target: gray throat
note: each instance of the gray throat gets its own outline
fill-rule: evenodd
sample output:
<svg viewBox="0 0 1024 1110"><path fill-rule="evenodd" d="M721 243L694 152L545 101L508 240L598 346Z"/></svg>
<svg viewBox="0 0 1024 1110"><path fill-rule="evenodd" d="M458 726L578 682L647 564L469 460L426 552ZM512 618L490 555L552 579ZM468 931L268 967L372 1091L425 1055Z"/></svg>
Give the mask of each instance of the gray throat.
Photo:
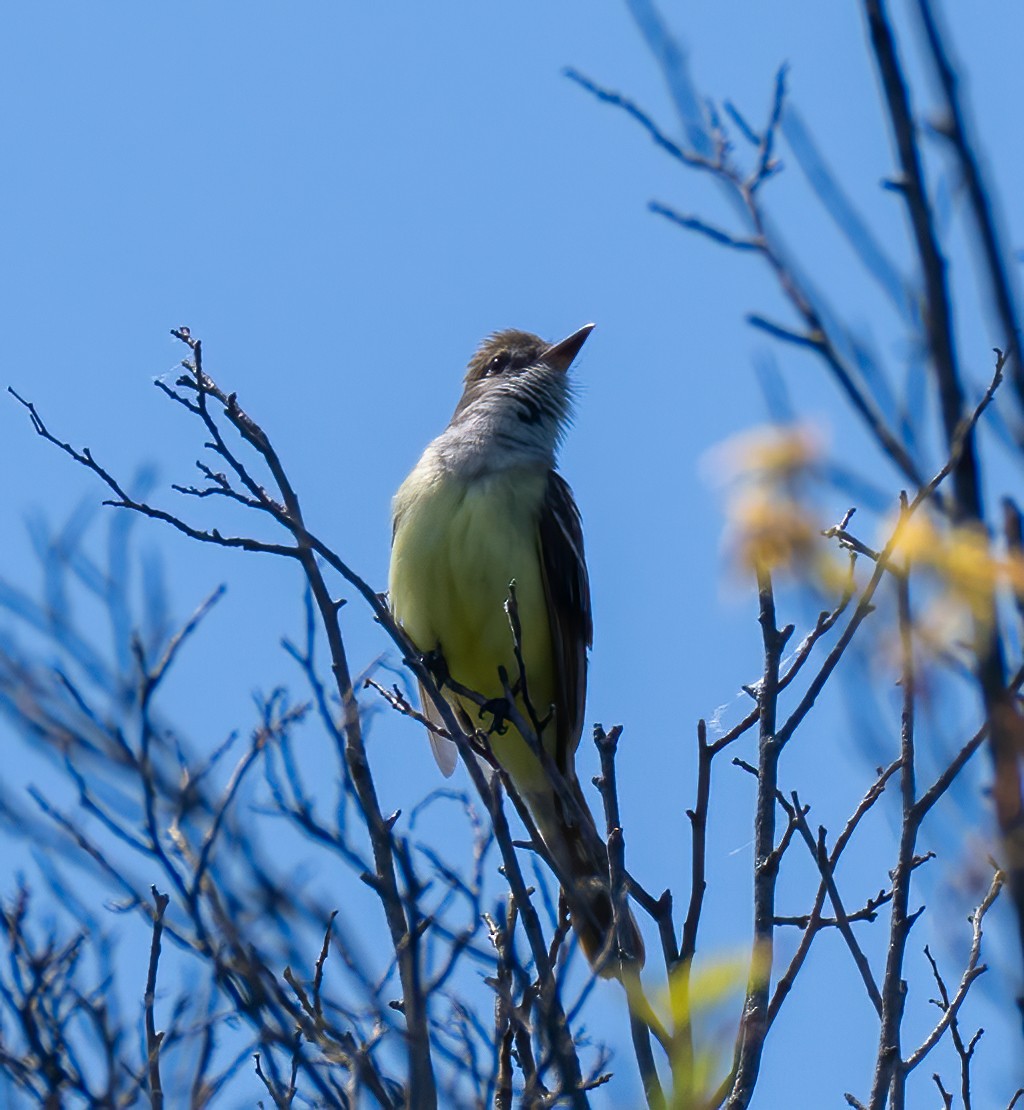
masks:
<svg viewBox="0 0 1024 1110"><path fill-rule="evenodd" d="M512 412L496 412L479 404L458 414L440 436L429 445L424 455L447 471L464 478L472 478L509 469L528 467L550 469L555 466L556 452L562 432L556 423L544 420L531 424L524 423Z"/></svg>

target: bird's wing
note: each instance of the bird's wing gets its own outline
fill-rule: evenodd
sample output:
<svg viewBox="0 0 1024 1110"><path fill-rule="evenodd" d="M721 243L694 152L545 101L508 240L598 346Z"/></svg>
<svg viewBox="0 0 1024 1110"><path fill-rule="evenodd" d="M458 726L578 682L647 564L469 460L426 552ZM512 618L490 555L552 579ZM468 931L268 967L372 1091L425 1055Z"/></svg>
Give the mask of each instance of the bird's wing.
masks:
<svg viewBox="0 0 1024 1110"><path fill-rule="evenodd" d="M445 777L450 777L454 771L458 760L458 749L453 741L428 728L428 734L433 754L440 769ZM423 713L433 724L443 728L444 724L432 700L420 685L420 700Z"/></svg>
<svg viewBox="0 0 1024 1110"><path fill-rule="evenodd" d="M556 669L556 763L563 772L568 771L583 729L586 689L587 651L592 642L592 617L589 582L584 553L581 519L570 488L563 478L552 469L549 474L539 525L540 552Z"/></svg>

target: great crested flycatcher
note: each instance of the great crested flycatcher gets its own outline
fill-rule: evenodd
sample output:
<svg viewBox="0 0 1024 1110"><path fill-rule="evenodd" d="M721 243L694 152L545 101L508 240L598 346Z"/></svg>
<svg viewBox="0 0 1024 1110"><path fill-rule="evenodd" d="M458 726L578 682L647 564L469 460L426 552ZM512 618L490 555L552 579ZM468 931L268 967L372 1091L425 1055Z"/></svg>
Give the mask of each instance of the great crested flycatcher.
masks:
<svg viewBox="0 0 1024 1110"><path fill-rule="evenodd" d="M446 430L430 443L394 498L389 592L392 612L418 650L440 662L441 689L466 728L483 730L495 761L505 770L527 806L559 874L574 927L590 963L606 974L616 974L619 953L614 943L607 852L582 793L573 765L584 722L588 647L592 640L591 604L580 516L569 486L555 470L556 452L572 416L572 390L567 371L594 326L589 324L554 345L523 331L505 330L488 337L470 361L461 398ZM520 730L503 724L500 706L506 703L500 670L514 693L521 721L535 721L540 742L563 780L559 786ZM515 583L527 704L505 604ZM445 776L453 772L458 754L453 742L431 731L432 750ZM642 961L642 942L630 915L624 925L626 955ZM451 688L469 689L487 701L492 719L489 733L486 710ZM434 706L423 696L424 714L440 727Z"/></svg>

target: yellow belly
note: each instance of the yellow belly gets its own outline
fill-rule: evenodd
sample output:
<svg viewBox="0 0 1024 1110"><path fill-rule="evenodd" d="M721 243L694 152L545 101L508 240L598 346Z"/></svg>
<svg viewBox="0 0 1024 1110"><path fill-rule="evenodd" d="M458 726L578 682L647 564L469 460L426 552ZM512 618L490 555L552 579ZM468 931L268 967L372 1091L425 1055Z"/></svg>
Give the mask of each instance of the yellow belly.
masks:
<svg viewBox="0 0 1024 1110"><path fill-rule="evenodd" d="M554 696L555 670L539 552L538 522L547 479L546 473L530 469L510 471L469 482L415 469L395 497L395 512L398 523L393 544L389 584L392 611L420 651L441 650L452 679L489 699L503 697L498 668L503 667L514 685L518 676L509 621L504 610L510 581L514 579L522 628L522 645L530 699L540 720L548 717ZM544 789L545 778L537 761L518 732L510 727L504 736L491 735L493 753L525 794ZM476 707L449 694L452 704L461 701L470 719L486 729L491 717L480 718ZM545 729L545 743L554 744L554 728Z"/></svg>

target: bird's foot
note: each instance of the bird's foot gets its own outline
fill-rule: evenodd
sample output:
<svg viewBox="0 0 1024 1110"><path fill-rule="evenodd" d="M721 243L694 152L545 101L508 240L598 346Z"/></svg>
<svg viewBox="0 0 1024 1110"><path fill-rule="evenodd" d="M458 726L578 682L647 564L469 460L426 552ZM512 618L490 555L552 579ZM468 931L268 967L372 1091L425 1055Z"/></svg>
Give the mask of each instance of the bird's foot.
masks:
<svg viewBox="0 0 1024 1110"><path fill-rule="evenodd" d="M443 689L446 685L450 685L451 677L448 665L440 646L422 654L420 658L439 690Z"/></svg>
<svg viewBox="0 0 1024 1110"><path fill-rule="evenodd" d="M486 700L479 708L478 715L482 721L485 714L490 714L492 718L491 724L487 730L488 735L492 734L503 735L507 732L510 710L509 702L503 697Z"/></svg>

